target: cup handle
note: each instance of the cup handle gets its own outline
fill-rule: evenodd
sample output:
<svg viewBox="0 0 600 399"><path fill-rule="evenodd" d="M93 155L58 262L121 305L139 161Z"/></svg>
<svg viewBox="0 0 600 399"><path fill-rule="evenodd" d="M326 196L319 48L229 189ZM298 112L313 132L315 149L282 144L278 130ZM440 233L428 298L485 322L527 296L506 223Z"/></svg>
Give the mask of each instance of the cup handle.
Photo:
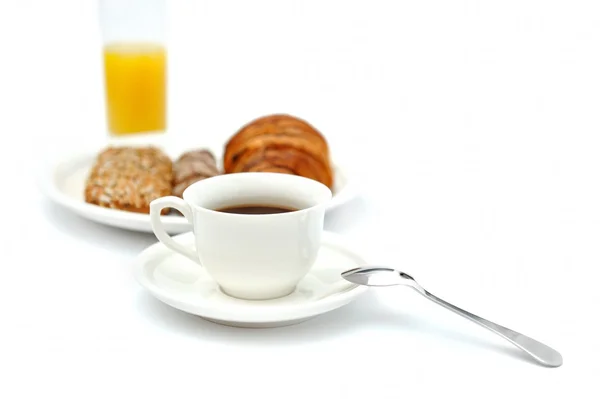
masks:
<svg viewBox="0 0 600 399"><path fill-rule="evenodd" d="M166 247L187 257L196 263L200 264L199 259L195 250L192 250L177 242L165 231L161 218L161 211L165 208L173 208L181 212L188 221L193 225L193 216L191 207L181 198L173 196L167 196L153 200L150 204L150 217L152 228L154 233L161 243L165 245Z"/></svg>

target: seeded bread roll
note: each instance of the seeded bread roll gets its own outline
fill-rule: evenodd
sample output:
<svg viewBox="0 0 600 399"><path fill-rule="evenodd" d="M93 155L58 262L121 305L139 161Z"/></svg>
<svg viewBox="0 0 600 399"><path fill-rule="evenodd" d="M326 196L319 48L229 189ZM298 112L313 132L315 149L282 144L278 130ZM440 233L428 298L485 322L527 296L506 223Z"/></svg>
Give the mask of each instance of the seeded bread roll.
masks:
<svg viewBox="0 0 600 399"><path fill-rule="evenodd" d="M139 213L149 213L149 205L151 201L160 197L171 195L172 169L172 162L168 156L159 149L151 146L147 147L110 147L104 150L99 154L86 182L85 191L85 202L103 207ZM164 209L162 213L166 214L170 210Z"/></svg>
<svg viewBox="0 0 600 399"><path fill-rule="evenodd" d="M173 188L172 195L182 197L183 191L192 184L198 181L220 174L216 164L215 156L209 151L205 149L199 149L186 152L179 157L175 162L173 166Z"/></svg>

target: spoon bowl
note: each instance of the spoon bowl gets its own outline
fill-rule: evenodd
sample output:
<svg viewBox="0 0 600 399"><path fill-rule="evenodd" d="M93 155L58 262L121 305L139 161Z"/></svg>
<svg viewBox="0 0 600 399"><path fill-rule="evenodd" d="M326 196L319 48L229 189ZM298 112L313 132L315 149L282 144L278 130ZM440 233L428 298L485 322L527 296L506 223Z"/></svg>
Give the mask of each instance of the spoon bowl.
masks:
<svg viewBox="0 0 600 399"><path fill-rule="evenodd" d="M372 267L368 268L359 268L351 269L342 273L343 278L353 283L361 285L372 286L383 286L406 285L412 286L415 281L411 276L403 272L391 268L381 267Z"/></svg>

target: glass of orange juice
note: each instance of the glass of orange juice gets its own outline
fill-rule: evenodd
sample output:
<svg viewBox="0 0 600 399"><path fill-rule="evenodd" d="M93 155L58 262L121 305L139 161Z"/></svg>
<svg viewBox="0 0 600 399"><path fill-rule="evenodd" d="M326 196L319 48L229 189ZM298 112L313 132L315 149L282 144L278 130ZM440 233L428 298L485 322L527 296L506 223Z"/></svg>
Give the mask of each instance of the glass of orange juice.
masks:
<svg viewBox="0 0 600 399"><path fill-rule="evenodd" d="M166 17L165 0L99 0L100 24L103 40L104 77L107 125L109 134L113 136L121 136L166 132L167 92L167 55L165 39L165 23Z"/></svg>

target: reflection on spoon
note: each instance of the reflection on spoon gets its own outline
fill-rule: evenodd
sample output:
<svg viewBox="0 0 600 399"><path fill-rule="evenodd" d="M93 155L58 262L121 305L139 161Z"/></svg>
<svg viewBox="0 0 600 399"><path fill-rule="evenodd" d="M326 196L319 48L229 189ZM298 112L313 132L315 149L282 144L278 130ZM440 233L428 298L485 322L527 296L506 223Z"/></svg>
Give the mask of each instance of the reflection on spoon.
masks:
<svg viewBox="0 0 600 399"><path fill-rule="evenodd" d="M416 282L411 276L405 273L391 268L379 267L364 267L349 270L342 273L342 277L348 281L357 284L369 286L383 286L406 285L412 288L433 302L444 307L493 332L507 340L543 365L551 367L558 367L562 365L563 361L561 354L555 350L535 340L524 335L489 321L455 306L435 296L427 291Z"/></svg>

